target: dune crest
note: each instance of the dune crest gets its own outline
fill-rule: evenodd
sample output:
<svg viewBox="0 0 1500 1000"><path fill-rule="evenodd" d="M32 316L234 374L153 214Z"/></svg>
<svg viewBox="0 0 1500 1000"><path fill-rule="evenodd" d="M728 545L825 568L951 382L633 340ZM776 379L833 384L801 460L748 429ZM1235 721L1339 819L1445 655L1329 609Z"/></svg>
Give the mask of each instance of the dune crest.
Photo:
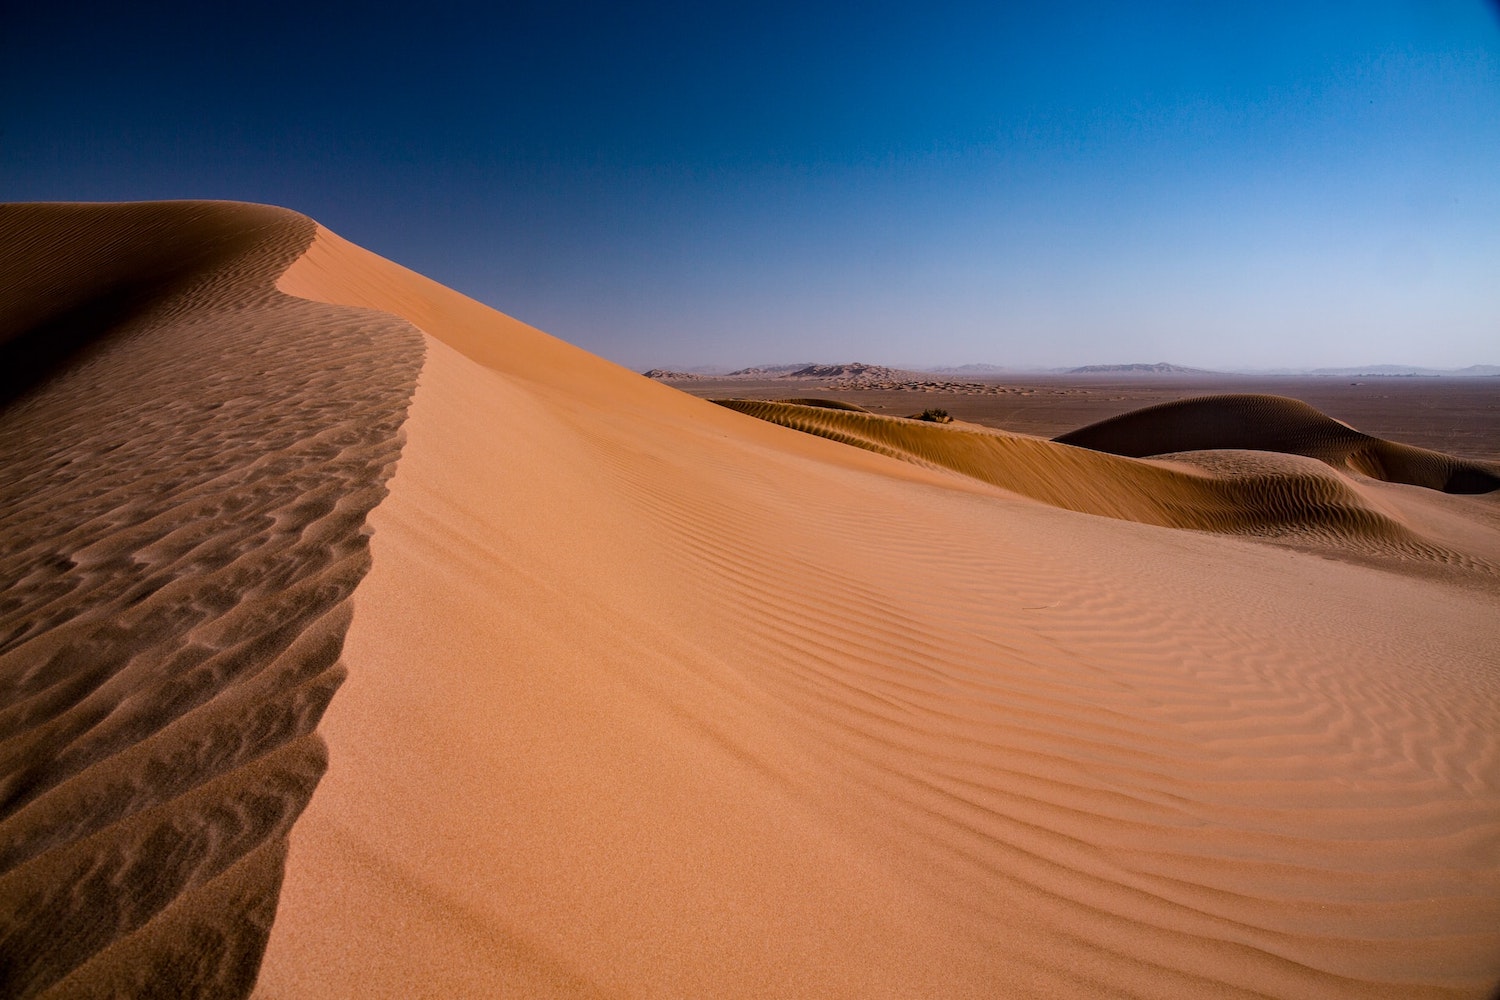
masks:
<svg viewBox="0 0 1500 1000"><path fill-rule="evenodd" d="M699 401L587 355L323 232L281 286L312 297L396 312L431 338L391 496L372 514L374 567L359 589L346 651L352 674L323 720L331 767L300 824L257 995L768 996L1481 996L1496 978L1500 884L1486 860L1500 841L1500 748L1491 726L1500 698L1491 666L1493 582L1462 588L1222 536L1178 532L1036 504L971 474L802 434ZM1145 507L1151 489L1215 479L1208 472L1037 442L1011 444L1068 491L1073 470L1139 469L1138 496L1096 501ZM1329 487L1357 521L1368 498ZM858 412L809 407L823 420L864 419Z"/></svg>
<svg viewBox="0 0 1500 1000"><path fill-rule="evenodd" d="M1227 449L1138 460L1042 440L789 403L773 412L831 433L813 435L694 398L574 348L278 209L200 204L5 209L0 230L38 302L0 303L27 369L0 421L3 595L0 624L0 994L25 996L490 997L1485 997L1500 976L1500 697L1493 502L1349 476L1314 458ZM1386 553L1376 566L1240 536L1264 533Z"/></svg>
<svg viewBox="0 0 1500 1000"><path fill-rule="evenodd" d="M1157 453L1166 461L1144 461L1103 450L1066 445L1065 435L1053 441L971 425L939 424L865 412L854 412L798 401L718 400L719 405L777 424L925 466L950 470L1055 507L1146 524L1274 539L1364 558L1387 556L1500 577L1492 546L1482 554L1460 551L1412 530L1401 510L1322 463L1293 454L1226 450L1252 443L1245 433L1224 451ZM1173 404L1156 428L1156 444L1201 443L1207 436L1192 432L1193 411ZM1407 449L1458 464L1458 460L1417 449ZM1174 437L1178 416L1190 424ZM1315 426L1337 423L1304 406L1322 419ZM1118 421L1130 427L1129 414Z"/></svg>
<svg viewBox="0 0 1500 1000"><path fill-rule="evenodd" d="M1313 457L1331 466L1389 482L1409 484L1449 493L1479 494L1500 490L1500 468L1366 435L1300 401L1284 397L1249 394L1228 394L1168 402L1129 412L1056 437L1055 441L1118 455L1141 457L1179 452L1228 449L1276 452Z"/></svg>
<svg viewBox="0 0 1500 1000"><path fill-rule="evenodd" d="M311 221L280 209L212 202L111 206L7 206L0 209L0 271L8 278L0 331L13 398L0 415L0 578L6 581L0 608L0 994L7 996L244 996L253 983L275 909L289 830L325 767L325 751L313 728L344 673L339 658L353 588L369 564L363 518L379 500L400 449L399 431L421 356L421 339L402 322L289 298L272 285L315 235Z"/></svg>

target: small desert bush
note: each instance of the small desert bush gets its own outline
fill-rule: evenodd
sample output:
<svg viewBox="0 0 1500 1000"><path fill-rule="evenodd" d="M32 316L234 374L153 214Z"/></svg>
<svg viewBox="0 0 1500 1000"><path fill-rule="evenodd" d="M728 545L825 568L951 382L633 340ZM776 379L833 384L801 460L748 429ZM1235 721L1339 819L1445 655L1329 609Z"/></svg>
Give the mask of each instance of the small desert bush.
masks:
<svg viewBox="0 0 1500 1000"><path fill-rule="evenodd" d="M917 419L932 422L944 423L951 422L952 418L946 410L939 408L928 408L918 415Z"/></svg>

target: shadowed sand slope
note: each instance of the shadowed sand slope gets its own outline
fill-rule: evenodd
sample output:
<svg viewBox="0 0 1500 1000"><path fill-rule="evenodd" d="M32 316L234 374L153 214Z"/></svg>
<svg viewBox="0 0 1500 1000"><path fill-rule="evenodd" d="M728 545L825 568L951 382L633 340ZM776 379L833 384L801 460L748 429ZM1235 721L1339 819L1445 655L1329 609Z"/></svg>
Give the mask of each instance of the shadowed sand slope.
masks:
<svg viewBox="0 0 1500 1000"><path fill-rule="evenodd" d="M1124 456L1140 457L1178 452L1230 449L1288 453L1316 458L1330 465L1386 481L1414 485L1450 493L1487 493L1500 489L1500 469L1364 434L1300 401L1279 396L1230 394L1175 401L1148 407L1101 421L1057 437L1059 442Z"/></svg>
<svg viewBox="0 0 1500 1000"><path fill-rule="evenodd" d="M344 672L337 659L349 618L348 596L369 564L364 517L384 494L423 349L415 330L391 316L308 302L278 293L273 282L314 239L313 223L284 210L218 203L0 206L0 351L5 351L9 403L0 412L0 861L0 996L244 996L253 984L281 883L287 833L325 767L325 748L312 730Z"/></svg>
<svg viewBox="0 0 1500 1000"><path fill-rule="evenodd" d="M803 407L865 444L859 449L704 403L585 354L321 231L278 287L300 297L389 311L426 333L427 352L389 497L371 514L373 567L360 584L343 655L351 672L319 725L330 767L296 828L258 996L1482 997L1500 975L1500 685L1493 578L1478 572L1458 582L1338 561L1227 535L1163 529L1198 517L1251 526L1267 515L1219 481L1242 472L1117 457L1027 438L962 445L868 429L865 413ZM1307 459L1286 458L1359 533L1416 532L1402 503ZM1423 514L1460 553L1494 549L1494 518L1452 505ZM1018 483L975 473L998 462L1022 467Z"/></svg>

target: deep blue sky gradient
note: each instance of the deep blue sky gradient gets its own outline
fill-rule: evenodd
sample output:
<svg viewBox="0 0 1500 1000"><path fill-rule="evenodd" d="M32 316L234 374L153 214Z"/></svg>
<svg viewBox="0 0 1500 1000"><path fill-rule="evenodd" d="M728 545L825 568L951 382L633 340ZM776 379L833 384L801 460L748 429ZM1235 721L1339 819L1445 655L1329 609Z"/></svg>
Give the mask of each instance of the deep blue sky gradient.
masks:
<svg viewBox="0 0 1500 1000"><path fill-rule="evenodd" d="M278 203L309 214L347 238L589 349L635 367L804 360L1046 365L1168 360L1207 367L1405 363L1451 366L1500 361L1500 15L1482 0L1378 0L1366 4L673 4L329 5L7 5L0 37L0 200L108 200L207 197Z"/></svg>

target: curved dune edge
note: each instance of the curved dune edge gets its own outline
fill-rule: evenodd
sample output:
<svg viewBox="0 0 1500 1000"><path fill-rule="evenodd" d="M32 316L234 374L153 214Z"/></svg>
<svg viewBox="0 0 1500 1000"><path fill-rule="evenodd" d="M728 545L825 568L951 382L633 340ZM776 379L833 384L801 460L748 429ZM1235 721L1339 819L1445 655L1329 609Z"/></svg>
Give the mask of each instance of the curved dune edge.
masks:
<svg viewBox="0 0 1500 1000"><path fill-rule="evenodd" d="M1287 453L1315 458L1337 469L1354 472L1384 481L1413 485L1449 493L1479 494L1500 490L1500 468L1424 449L1392 442L1365 434L1297 399L1260 394L1225 394L1157 404L1101 421L1054 438L1059 442L1123 456L1142 457L1179 452L1229 449Z"/></svg>
<svg viewBox="0 0 1500 1000"><path fill-rule="evenodd" d="M389 317L293 299L274 290L275 278L312 243L314 223L283 209L227 203L0 206L0 271L8 279L0 310L0 347L6 354L10 404L0 414L0 688L0 996L245 996L254 982L282 879L288 833L327 763L314 727L345 671L339 660L354 587L369 565L365 516L381 498L400 449L400 428L421 359L422 340L409 325Z"/></svg>
<svg viewBox="0 0 1500 1000"><path fill-rule="evenodd" d="M1165 527L1267 538L1368 557L1384 555L1498 575L1500 566L1422 536L1406 524L1401 510L1320 462L1294 455L1232 451L1162 454L1163 461L1146 461L1029 436L968 425L942 424L783 402L717 399L719 405L774 423L921 465L951 470L1037 501L1068 510ZM1174 440L1164 431L1156 436L1163 443ZM1170 412L1191 417L1186 408Z"/></svg>
<svg viewBox="0 0 1500 1000"><path fill-rule="evenodd" d="M374 565L358 589L344 653L351 674L321 722L331 765L294 833L285 881L257 996L1484 996L1500 973L1500 876L1491 863L1500 838L1500 686L1493 675L1494 595L1216 536L1089 517L1015 498L986 482L748 419L620 370L321 231L279 286L293 294L393 312L428 334L428 351L389 496L372 514Z"/></svg>

